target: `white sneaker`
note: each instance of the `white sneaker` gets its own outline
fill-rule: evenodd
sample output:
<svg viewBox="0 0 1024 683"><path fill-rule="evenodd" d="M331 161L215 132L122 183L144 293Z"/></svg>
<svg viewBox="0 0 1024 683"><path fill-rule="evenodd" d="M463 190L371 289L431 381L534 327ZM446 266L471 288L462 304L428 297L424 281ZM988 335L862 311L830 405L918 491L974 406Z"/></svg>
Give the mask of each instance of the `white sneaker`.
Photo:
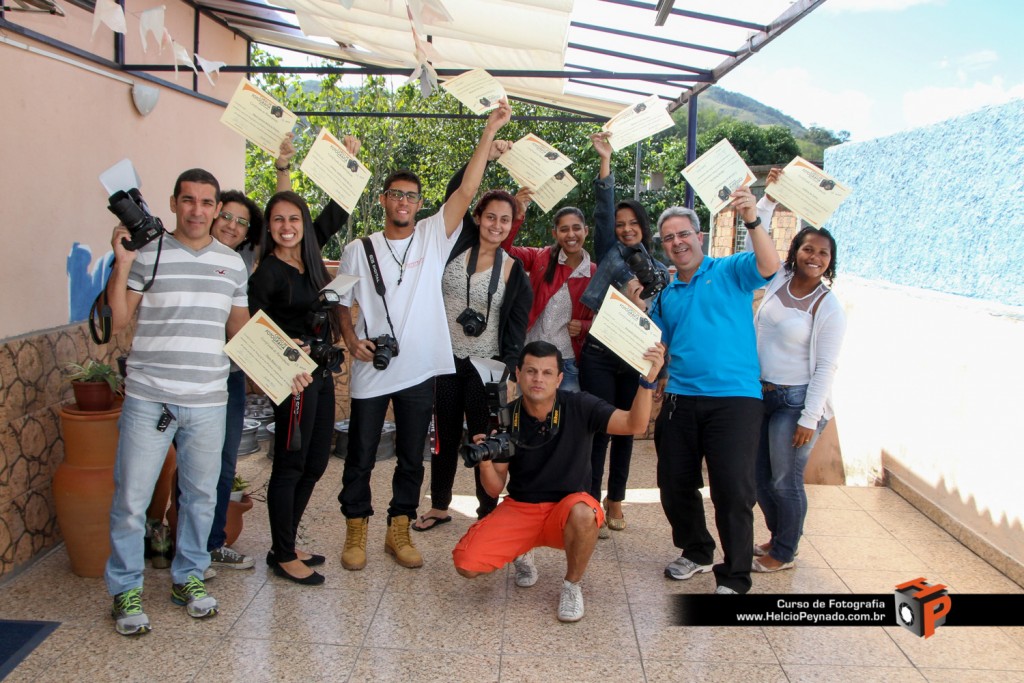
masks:
<svg viewBox="0 0 1024 683"><path fill-rule="evenodd" d="M581 587L580 583L573 583L567 580L563 580L563 585L561 593L558 614L559 621L566 622L578 622L584 617L584 607Z"/></svg>
<svg viewBox="0 0 1024 683"><path fill-rule="evenodd" d="M713 565L699 565L684 557L680 556L666 566L664 573L666 577L678 580L684 580L689 578L698 573L706 573L712 570Z"/></svg>
<svg viewBox="0 0 1024 683"><path fill-rule="evenodd" d="M526 553L514 559L515 577L515 582L518 587L530 587L537 583L539 575L534 559L533 551L531 550Z"/></svg>
<svg viewBox="0 0 1024 683"><path fill-rule="evenodd" d="M722 585L718 585L715 590L713 594L722 595L738 595L738 592L726 586Z"/></svg>

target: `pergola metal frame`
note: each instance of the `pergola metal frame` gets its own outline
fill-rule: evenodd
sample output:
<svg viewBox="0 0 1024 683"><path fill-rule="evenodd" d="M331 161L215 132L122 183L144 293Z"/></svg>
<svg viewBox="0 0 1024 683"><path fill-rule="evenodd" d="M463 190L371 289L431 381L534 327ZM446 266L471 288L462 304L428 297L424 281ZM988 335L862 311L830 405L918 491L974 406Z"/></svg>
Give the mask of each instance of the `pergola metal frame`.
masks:
<svg viewBox="0 0 1024 683"><path fill-rule="evenodd" d="M606 3L652 13L652 25L663 25L670 16L742 28L752 32L744 44L733 50L636 32L590 22L570 21L570 28L644 41L649 44L709 53L725 57L718 65L710 69L613 50L577 41L568 42L568 47L579 52L615 58L636 65L636 70L609 70L567 61L563 70L490 69L495 77L556 78L591 87L645 97L653 92L615 84L624 81L679 87L680 93L672 99L659 92L658 97L668 100L669 112L688 106L687 162L695 158L697 101L699 95L825 2L821 0L796 0L778 17L768 24L674 8L674 0L658 0L657 4L635 0L599 0ZM275 73L371 76L408 76L409 68L382 66L344 59L345 66L256 66L251 63L252 44L262 44L339 62L336 55L294 48L283 38L279 41L253 38L252 29L294 37L305 36L300 27L276 18L276 14L294 14L293 10L250 0L182 0L195 10L192 40L193 52L200 52L200 17L206 17L247 41L247 61L246 65L228 65L220 70L226 73L265 74ZM12 23L5 14L8 10L0 6L0 29L17 33L68 52L107 68L124 72L226 106L224 102L198 92L198 74L193 73L192 91L152 75L175 70L174 65L125 63L124 35L115 34L114 59L109 60ZM549 120L599 124L607 119L570 106L513 97L517 100L564 112L565 116L533 116L515 117L520 120ZM408 112L368 112L309 111L298 114L340 117L350 116L475 118L472 114L443 115ZM467 70L441 68L436 71L441 78L457 76ZM687 204L692 206L692 190L688 190ZM667 71L654 71L645 67L656 67Z"/></svg>

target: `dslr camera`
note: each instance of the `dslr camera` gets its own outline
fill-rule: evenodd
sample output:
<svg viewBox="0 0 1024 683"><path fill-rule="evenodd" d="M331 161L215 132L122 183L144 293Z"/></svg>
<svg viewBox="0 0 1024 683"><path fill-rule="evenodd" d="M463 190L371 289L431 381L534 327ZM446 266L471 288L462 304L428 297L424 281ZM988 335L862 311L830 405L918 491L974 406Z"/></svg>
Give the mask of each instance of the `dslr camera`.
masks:
<svg viewBox="0 0 1024 683"><path fill-rule="evenodd" d="M130 232L130 238L122 238L122 244L128 251L135 251L157 238L165 231L162 222L159 218L152 216L138 188L133 188L127 191L120 190L109 197L108 208Z"/></svg>
<svg viewBox="0 0 1024 683"><path fill-rule="evenodd" d="M480 337L488 325L486 319L478 312L471 307L467 307L456 319L456 323L461 325L464 333L470 337Z"/></svg>
<svg viewBox="0 0 1024 683"><path fill-rule="evenodd" d="M653 260L641 243L631 247L622 247L622 255L626 264L637 278L643 287L640 298L647 299L663 290L668 284L668 277L666 272L656 266Z"/></svg>
<svg viewBox="0 0 1024 683"><path fill-rule="evenodd" d="M372 362L374 368L378 370L383 370L388 367L393 357L399 356L399 348L397 339L388 334L383 334L371 340L375 345L375 349Z"/></svg>
<svg viewBox="0 0 1024 683"><path fill-rule="evenodd" d="M333 345L330 340L330 326L328 322L328 312L340 304L340 297L334 290L324 289L310 307L309 318L309 326L312 334L301 336L302 341L310 348L309 357L320 366L333 373L339 373L345 356L342 349Z"/></svg>
<svg viewBox="0 0 1024 683"><path fill-rule="evenodd" d="M473 467L482 461L492 461L496 463L507 463L514 456L516 448L511 430L512 422L507 393L507 384L503 381L485 383L486 400L490 418L489 427L497 432L489 436L480 444L468 443L461 446L461 453L466 467Z"/></svg>

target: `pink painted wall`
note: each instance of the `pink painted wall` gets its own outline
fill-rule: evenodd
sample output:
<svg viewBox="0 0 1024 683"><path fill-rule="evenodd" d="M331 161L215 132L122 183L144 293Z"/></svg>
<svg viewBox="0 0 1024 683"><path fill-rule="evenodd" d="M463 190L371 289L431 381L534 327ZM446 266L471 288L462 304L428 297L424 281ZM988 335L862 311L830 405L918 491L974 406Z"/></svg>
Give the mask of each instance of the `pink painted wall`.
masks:
<svg viewBox="0 0 1024 683"><path fill-rule="evenodd" d="M110 235L117 220L106 210L106 193L96 178L100 172L123 158L132 159L142 179L142 191L152 211L170 227L174 224L167 204L176 176L185 169L200 166L215 174L225 189L243 187L245 140L219 122L223 107L161 86L158 106L147 118L139 115L132 104L130 85L5 44L0 44L0 72L4 73L2 160L0 167L0 224L6 258L0 279L0 340L69 324L67 258L74 241L89 246L95 263L110 251ZM7 20L108 59L113 59L113 33L102 24L91 38L92 14L64 2L65 17L8 13ZM235 64L245 63L246 42L205 17L200 23L200 52L205 58ZM159 54L151 39L149 53L142 53L137 14L160 3L127 3L126 53L128 62L166 64L172 59L169 47ZM191 54L193 10L183 3L167 2L167 29ZM199 92L226 102L238 81L239 75L221 75L215 88L200 73ZM183 70L175 80L174 72L153 74L185 88L192 88L191 70ZM10 32L6 37L52 53L61 51ZM95 67L76 56L64 55Z"/></svg>

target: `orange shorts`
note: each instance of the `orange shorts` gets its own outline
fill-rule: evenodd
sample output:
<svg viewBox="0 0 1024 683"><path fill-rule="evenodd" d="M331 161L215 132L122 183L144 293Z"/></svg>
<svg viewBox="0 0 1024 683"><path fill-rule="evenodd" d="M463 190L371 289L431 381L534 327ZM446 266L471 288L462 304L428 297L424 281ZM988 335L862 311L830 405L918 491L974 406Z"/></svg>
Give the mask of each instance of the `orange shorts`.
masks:
<svg viewBox="0 0 1024 683"><path fill-rule="evenodd" d="M589 494L581 492L568 495L557 503L522 503L507 497L489 515L472 526L457 544L452 553L455 566L466 571L489 573L504 566L520 555L536 547L543 546L564 549L563 530L573 505L582 502L595 511L595 526L599 527L604 522L604 514L598 502Z"/></svg>

